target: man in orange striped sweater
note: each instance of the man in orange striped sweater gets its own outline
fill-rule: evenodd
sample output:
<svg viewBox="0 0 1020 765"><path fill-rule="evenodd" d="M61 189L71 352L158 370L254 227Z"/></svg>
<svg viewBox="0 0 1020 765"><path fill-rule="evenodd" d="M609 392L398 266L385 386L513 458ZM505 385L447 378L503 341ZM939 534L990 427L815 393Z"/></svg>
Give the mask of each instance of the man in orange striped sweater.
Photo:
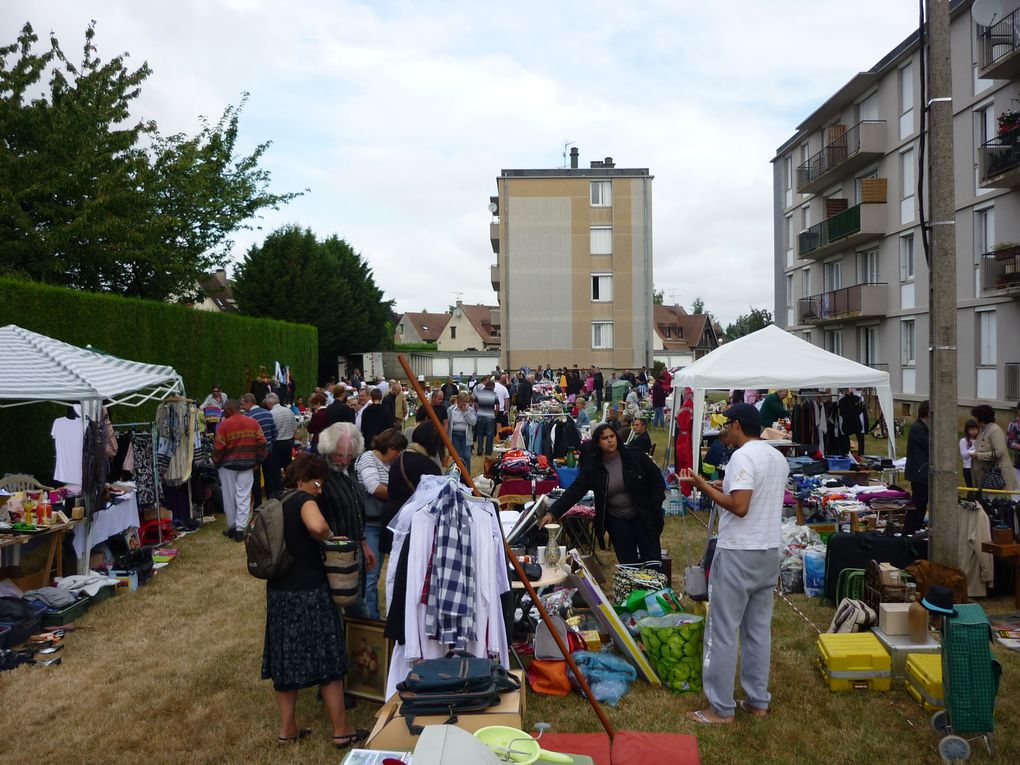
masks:
<svg viewBox="0 0 1020 765"><path fill-rule="evenodd" d="M251 496L254 479L253 469L267 457L267 441L258 421L241 413L239 401L232 399L226 402L223 409L223 418L217 429L212 458L217 467L228 528L224 531L225 535L239 542L244 540L250 514Z"/></svg>

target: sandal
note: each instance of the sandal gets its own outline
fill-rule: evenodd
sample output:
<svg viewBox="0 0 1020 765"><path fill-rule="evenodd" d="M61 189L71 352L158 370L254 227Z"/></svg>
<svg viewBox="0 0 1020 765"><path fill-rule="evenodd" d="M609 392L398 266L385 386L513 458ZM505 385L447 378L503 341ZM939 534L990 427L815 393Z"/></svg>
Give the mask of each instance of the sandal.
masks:
<svg viewBox="0 0 1020 765"><path fill-rule="evenodd" d="M745 699L741 699L737 701L738 707L743 711L747 712L753 716L760 719L768 717L769 713L768 709L753 706Z"/></svg>
<svg viewBox="0 0 1020 765"><path fill-rule="evenodd" d="M305 738L313 733L313 729L308 728L304 728L299 730L297 735L290 737L277 736L277 743L281 745L291 744L295 743L304 738Z"/></svg>
<svg viewBox="0 0 1020 765"><path fill-rule="evenodd" d="M334 747L339 750L345 749L353 744L366 740L370 733L367 729L355 729L355 732L351 734L342 734L333 736Z"/></svg>
<svg viewBox="0 0 1020 765"><path fill-rule="evenodd" d="M687 719L703 725L726 725L733 724L735 718L731 717L721 717L717 715L711 710L700 710L691 712L686 715Z"/></svg>

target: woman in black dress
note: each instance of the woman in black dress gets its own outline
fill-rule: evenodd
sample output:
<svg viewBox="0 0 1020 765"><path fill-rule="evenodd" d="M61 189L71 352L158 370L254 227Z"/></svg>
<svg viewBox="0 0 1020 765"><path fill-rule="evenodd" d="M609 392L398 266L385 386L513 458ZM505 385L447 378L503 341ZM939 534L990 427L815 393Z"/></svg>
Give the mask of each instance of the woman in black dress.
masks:
<svg viewBox="0 0 1020 765"><path fill-rule="evenodd" d="M318 685L332 723L334 744L339 750L368 737L368 731L352 729L347 722L343 694L343 683L347 668L344 627L339 610L332 601L327 583L319 541L329 539L332 533L316 502L330 473L325 460L314 455L301 455L286 470L286 485L294 491L284 496L284 536L287 548L294 560L290 568L280 576L267 582L267 614L261 678L273 680L280 714L279 744L290 744L312 733L311 729L299 729L295 719L296 695L300 689Z"/></svg>

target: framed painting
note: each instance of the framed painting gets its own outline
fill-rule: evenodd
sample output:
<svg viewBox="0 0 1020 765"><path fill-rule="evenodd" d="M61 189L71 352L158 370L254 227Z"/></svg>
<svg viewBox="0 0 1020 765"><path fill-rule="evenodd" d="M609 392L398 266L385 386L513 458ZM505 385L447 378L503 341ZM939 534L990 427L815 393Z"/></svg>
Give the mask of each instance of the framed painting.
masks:
<svg viewBox="0 0 1020 765"><path fill-rule="evenodd" d="M393 641L384 636L385 621L345 617L347 659L348 663L348 673L345 682L345 691L356 697L381 703L385 701L386 682L393 649Z"/></svg>

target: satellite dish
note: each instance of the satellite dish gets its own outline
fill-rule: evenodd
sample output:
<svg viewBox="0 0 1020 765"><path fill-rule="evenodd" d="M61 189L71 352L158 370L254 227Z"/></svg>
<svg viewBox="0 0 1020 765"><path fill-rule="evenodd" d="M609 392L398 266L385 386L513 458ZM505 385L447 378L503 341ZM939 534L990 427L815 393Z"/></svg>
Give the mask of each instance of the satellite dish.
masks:
<svg viewBox="0 0 1020 765"><path fill-rule="evenodd" d="M1001 0L976 0L971 8L971 15L975 23L983 27L990 27L1003 18L1003 8Z"/></svg>
<svg viewBox="0 0 1020 765"><path fill-rule="evenodd" d="M494 202L490 202L488 206L490 213L495 214L497 213L498 207L496 203Z"/></svg>

